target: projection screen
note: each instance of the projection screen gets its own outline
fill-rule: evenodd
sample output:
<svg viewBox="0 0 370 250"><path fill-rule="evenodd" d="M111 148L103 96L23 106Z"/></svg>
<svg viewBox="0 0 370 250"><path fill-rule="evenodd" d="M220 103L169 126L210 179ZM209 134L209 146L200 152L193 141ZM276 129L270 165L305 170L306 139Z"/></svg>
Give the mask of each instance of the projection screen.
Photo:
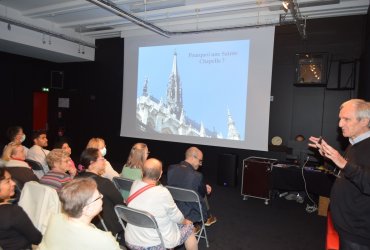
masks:
<svg viewBox="0 0 370 250"><path fill-rule="evenodd" d="M264 27L239 30L175 36L166 38L156 35L124 38L124 74L121 131L121 136L216 146L266 151L268 144L268 135L270 100L271 80L274 34L274 27Z"/></svg>

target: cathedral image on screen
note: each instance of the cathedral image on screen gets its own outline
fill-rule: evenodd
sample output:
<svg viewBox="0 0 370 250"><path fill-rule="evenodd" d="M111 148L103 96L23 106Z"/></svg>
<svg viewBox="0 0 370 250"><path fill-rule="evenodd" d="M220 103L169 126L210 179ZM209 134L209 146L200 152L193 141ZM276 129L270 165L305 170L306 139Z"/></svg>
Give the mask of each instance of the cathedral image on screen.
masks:
<svg viewBox="0 0 370 250"><path fill-rule="evenodd" d="M149 94L150 84L150 78L145 78L142 90L138 93L136 109L137 129L144 132L153 132L157 133L190 136L214 138L234 140L241 140L237 129L229 109L227 111L227 116L225 113L225 121L228 129L226 137L219 131L205 127L202 121L196 121L186 115L186 108L183 103L183 93L182 84L178 73L177 60L177 53L175 52L173 56L173 63L168 82L165 100L159 99Z"/></svg>

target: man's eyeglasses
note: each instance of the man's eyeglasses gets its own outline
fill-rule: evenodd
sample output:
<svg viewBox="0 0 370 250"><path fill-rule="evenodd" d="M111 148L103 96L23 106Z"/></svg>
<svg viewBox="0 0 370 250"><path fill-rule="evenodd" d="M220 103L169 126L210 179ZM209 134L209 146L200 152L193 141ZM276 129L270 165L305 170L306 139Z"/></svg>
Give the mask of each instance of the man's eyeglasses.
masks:
<svg viewBox="0 0 370 250"><path fill-rule="evenodd" d="M203 162L203 159L199 159L196 155L193 155L194 158L198 159L198 160L200 164L201 166Z"/></svg>
<svg viewBox="0 0 370 250"><path fill-rule="evenodd" d="M100 193L99 192L99 196L95 199L92 201L87 203L85 206L87 206L99 200L100 198L101 200L104 196Z"/></svg>

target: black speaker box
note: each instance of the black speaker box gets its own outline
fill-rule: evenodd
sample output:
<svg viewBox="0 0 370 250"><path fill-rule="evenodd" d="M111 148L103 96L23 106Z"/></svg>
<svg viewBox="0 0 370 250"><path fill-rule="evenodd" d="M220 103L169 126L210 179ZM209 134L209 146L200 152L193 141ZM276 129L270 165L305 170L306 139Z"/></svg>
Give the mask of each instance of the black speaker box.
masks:
<svg viewBox="0 0 370 250"><path fill-rule="evenodd" d="M233 154L220 154L218 158L218 165L217 180L217 184L222 186L226 186L235 187L237 184L237 156Z"/></svg>

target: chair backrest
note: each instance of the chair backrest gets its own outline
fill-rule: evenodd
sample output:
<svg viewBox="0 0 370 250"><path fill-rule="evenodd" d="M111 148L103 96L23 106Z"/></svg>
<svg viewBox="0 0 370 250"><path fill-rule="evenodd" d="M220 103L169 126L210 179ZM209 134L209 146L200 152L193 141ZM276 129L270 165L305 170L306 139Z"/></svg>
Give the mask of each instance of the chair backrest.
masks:
<svg viewBox="0 0 370 250"><path fill-rule="evenodd" d="M164 244L162 236L159 230L158 225L155 219L150 213L140 210L128 207L124 205L116 205L115 208L114 208L118 218L119 218L122 225L123 225L122 221L120 220L123 220L128 223L138 227L148 228L155 229L158 234L159 237L161 242L161 246L164 247Z"/></svg>
<svg viewBox="0 0 370 250"><path fill-rule="evenodd" d="M195 191L188 189L181 188L172 186L166 186L175 201L190 202L196 202L198 205L201 218L202 225L201 230L197 236L198 238L198 243L200 238L205 238L207 247L209 247L209 244L207 235L204 223L204 216L202 211L202 207L199 196Z"/></svg>
<svg viewBox="0 0 370 250"><path fill-rule="evenodd" d="M113 182L117 189L119 190L123 190L130 191L133 182L134 182L133 180L121 177L116 177L118 176L114 177L113 178Z"/></svg>
<svg viewBox="0 0 370 250"><path fill-rule="evenodd" d="M50 216L61 211L61 204L56 190L48 186L39 183L34 181L31 181L24 184L21 195L18 205L22 207L29 217L37 229L43 234L45 233L48 223Z"/></svg>
<svg viewBox="0 0 370 250"><path fill-rule="evenodd" d="M45 175L45 171L40 162L35 161L30 159L25 159L26 162L30 165L33 170L38 171L42 171Z"/></svg>
<svg viewBox="0 0 370 250"><path fill-rule="evenodd" d="M200 200L198 195L195 191L188 189L181 188L172 186L166 186L167 190L168 189L172 196L174 200L178 201L189 202L200 202Z"/></svg>
<svg viewBox="0 0 370 250"><path fill-rule="evenodd" d="M171 186L166 186L167 190L168 189L172 196L175 201L190 202L195 202L198 204L201 217L201 220L204 221L204 218L200 201L198 194L194 191L189 189L187 189Z"/></svg>

